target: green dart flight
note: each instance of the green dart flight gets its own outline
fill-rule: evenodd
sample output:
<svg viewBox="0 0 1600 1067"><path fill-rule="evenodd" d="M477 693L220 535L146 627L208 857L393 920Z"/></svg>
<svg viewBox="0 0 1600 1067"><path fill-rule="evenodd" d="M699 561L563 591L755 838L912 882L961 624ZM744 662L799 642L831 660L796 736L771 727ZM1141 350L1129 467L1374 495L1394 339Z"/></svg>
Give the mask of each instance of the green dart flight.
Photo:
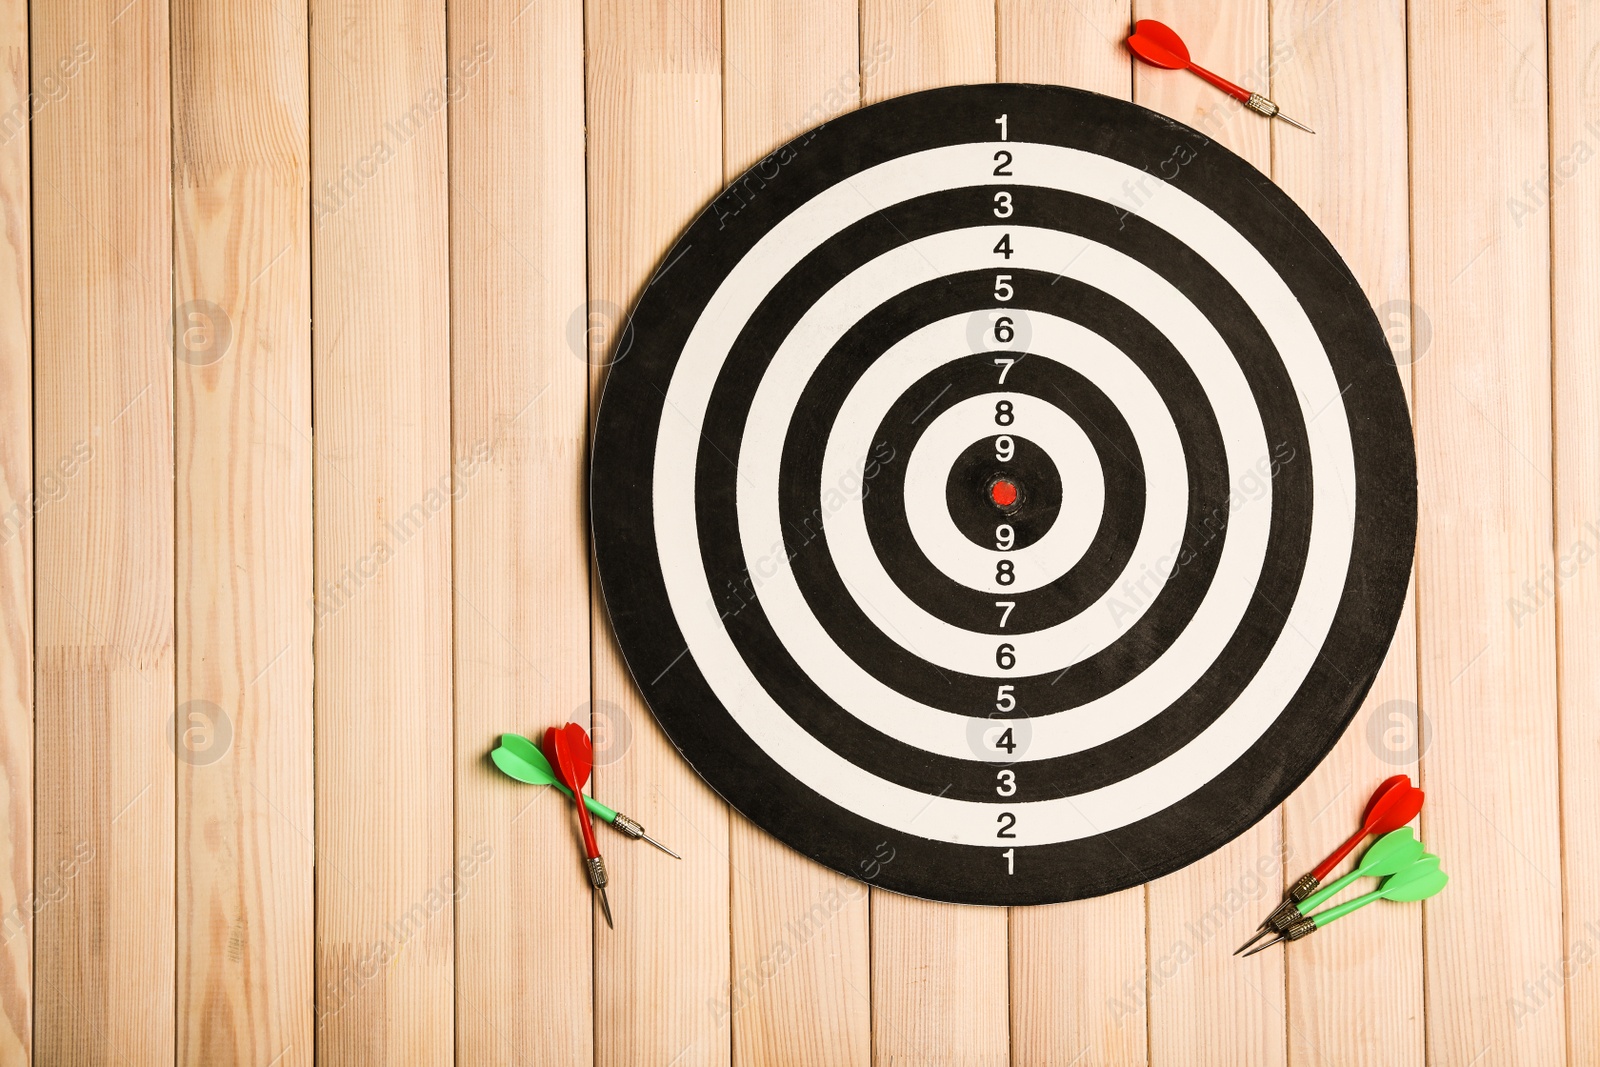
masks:
<svg viewBox="0 0 1600 1067"><path fill-rule="evenodd" d="M535 744L523 736L513 733L501 734L500 745L489 754L497 767L507 776L530 785L554 787L570 798L573 792L558 779L548 760ZM591 813L631 838L644 840L671 856L681 859L679 855L648 835L637 821L584 794L583 799L586 807Z"/></svg>

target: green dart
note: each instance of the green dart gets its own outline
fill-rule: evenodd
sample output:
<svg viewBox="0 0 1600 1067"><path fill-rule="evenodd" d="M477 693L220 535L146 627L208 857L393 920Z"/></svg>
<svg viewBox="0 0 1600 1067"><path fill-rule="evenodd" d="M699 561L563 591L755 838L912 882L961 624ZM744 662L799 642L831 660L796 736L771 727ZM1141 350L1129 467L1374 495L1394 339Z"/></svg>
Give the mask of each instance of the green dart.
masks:
<svg viewBox="0 0 1600 1067"><path fill-rule="evenodd" d="M1443 889L1448 881L1448 876L1440 869L1438 856L1425 853L1408 867L1386 878L1377 890L1297 921L1271 941L1249 951L1245 955L1253 955L1281 941L1297 940L1343 916L1380 899L1399 901L1420 901L1433 896Z"/></svg>
<svg viewBox="0 0 1600 1067"><path fill-rule="evenodd" d="M559 781L547 759L535 744L523 736L512 733L501 734L500 745L491 752L491 758L499 769L508 776L524 783L539 786L553 786L570 798L573 792ZM644 840L671 856L681 859L679 855L648 835L638 822L585 794L583 798L585 805L590 812L631 838Z"/></svg>
<svg viewBox="0 0 1600 1067"><path fill-rule="evenodd" d="M1353 870L1294 905L1293 911L1281 917L1276 911L1269 921L1269 925L1235 951L1235 955L1242 953L1257 941L1274 933L1282 933L1360 877L1385 877L1406 869L1424 854L1424 845L1415 837L1411 828L1407 825L1380 837L1366 852Z"/></svg>

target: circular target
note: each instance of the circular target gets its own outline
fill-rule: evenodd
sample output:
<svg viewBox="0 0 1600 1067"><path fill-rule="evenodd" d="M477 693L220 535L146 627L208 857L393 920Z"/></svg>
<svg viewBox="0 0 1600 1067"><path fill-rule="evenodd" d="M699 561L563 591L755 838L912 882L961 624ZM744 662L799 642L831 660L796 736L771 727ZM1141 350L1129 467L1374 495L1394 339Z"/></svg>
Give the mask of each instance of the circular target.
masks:
<svg viewBox="0 0 1600 1067"><path fill-rule="evenodd" d="M658 721L698 774L752 821L818 862L892 890L947 901L998 905L1048 903L1115 891L1175 870L1213 851L1271 812L1335 744L1379 671L1404 601L1416 528L1415 462L1405 397L1385 336L1349 270L1309 219L1262 174L1200 133L1126 102L1054 86L988 85L933 90L863 108L797 138L722 192L687 230L639 298L596 419L590 499L599 578L621 652Z"/></svg>

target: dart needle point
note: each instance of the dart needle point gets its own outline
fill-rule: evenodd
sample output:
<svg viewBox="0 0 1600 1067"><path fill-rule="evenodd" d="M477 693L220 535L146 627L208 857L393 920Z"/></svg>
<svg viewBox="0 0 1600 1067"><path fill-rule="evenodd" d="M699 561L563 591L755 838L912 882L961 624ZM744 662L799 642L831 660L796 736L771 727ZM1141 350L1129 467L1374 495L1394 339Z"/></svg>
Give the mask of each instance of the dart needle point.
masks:
<svg viewBox="0 0 1600 1067"><path fill-rule="evenodd" d="M1284 936L1280 934L1272 940L1265 943L1249 951L1244 953L1245 957L1251 956L1285 940Z"/></svg>
<svg viewBox="0 0 1600 1067"><path fill-rule="evenodd" d="M647 834L641 834L642 838L659 849L676 859L681 860L681 856L666 846L655 840Z"/></svg>
<svg viewBox="0 0 1600 1067"><path fill-rule="evenodd" d="M614 929L614 924L606 892L604 886L596 887L599 896L602 912L607 923L610 928Z"/></svg>
<svg viewBox="0 0 1600 1067"><path fill-rule="evenodd" d="M1262 938L1274 932L1268 928L1263 928L1232 953L1237 956Z"/></svg>
<svg viewBox="0 0 1600 1067"><path fill-rule="evenodd" d="M1286 115L1280 109L1275 116L1289 123L1299 129L1310 134L1315 135L1316 131L1302 123Z"/></svg>

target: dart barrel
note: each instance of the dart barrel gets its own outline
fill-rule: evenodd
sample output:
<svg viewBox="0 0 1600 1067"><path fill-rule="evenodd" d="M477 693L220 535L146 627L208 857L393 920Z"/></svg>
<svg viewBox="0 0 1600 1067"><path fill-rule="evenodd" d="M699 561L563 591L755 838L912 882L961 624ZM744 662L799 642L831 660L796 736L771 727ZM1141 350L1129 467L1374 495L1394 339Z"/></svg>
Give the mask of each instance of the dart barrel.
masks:
<svg viewBox="0 0 1600 1067"><path fill-rule="evenodd" d="M1320 880L1313 875L1307 874L1298 879L1289 889L1283 901L1268 918L1267 923L1273 929L1281 932L1301 916L1296 905L1311 895L1320 886Z"/></svg>
<svg viewBox="0 0 1600 1067"><path fill-rule="evenodd" d="M644 837L645 831L641 824L627 816L618 812L612 822L612 826L629 837L636 840Z"/></svg>
<svg viewBox="0 0 1600 1067"><path fill-rule="evenodd" d="M1252 92L1245 102L1246 106L1259 113L1269 118L1277 115L1280 109L1276 103L1261 94Z"/></svg>

